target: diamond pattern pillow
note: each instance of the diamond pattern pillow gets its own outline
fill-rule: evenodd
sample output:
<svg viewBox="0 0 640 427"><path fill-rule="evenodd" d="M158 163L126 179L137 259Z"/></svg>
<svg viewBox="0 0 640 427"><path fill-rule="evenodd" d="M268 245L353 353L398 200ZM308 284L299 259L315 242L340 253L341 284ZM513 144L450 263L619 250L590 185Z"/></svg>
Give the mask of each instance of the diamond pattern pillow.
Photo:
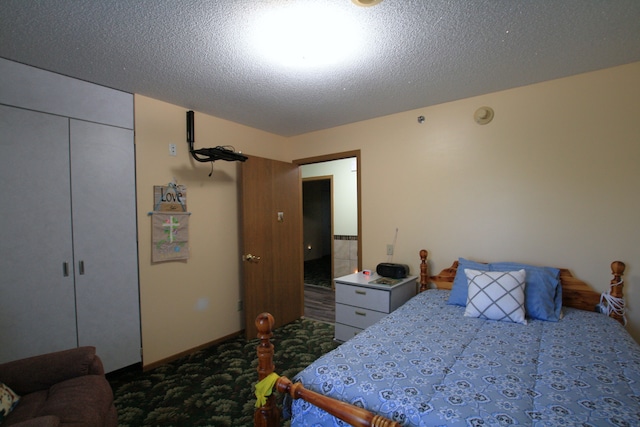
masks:
<svg viewBox="0 0 640 427"><path fill-rule="evenodd" d="M464 315L470 317L475 317L492 320L507 321L526 325L524 300L525 292L525 282L526 274L525 270L500 272L465 269L465 274L468 280L468 290L467 303Z"/></svg>

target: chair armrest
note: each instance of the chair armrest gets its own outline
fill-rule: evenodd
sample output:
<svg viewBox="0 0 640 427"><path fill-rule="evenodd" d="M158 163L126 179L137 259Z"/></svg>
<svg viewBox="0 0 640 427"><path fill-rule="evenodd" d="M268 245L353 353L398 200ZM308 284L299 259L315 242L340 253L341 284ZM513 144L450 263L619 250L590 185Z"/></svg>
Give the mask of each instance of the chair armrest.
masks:
<svg viewBox="0 0 640 427"><path fill-rule="evenodd" d="M53 385L65 380L84 375L92 374L105 375L102 363L95 352L95 347L86 346L17 360L0 365L0 381L5 383L19 395L27 394L35 391L48 389Z"/></svg>

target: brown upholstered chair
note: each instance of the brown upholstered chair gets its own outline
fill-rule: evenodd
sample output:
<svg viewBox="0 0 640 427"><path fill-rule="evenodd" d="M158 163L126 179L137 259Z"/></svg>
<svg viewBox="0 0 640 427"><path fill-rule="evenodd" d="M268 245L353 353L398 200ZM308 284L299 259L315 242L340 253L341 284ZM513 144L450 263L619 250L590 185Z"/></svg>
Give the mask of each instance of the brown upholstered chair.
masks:
<svg viewBox="0 0 640 427"><path fill-rule="evenodd" d="M60 426L117 427L117 416L112 389L105 377L102 363L94 347L80 347L0 364L0 382L4 383L20 396L20 401L2 422L2 427Z"/></svg>

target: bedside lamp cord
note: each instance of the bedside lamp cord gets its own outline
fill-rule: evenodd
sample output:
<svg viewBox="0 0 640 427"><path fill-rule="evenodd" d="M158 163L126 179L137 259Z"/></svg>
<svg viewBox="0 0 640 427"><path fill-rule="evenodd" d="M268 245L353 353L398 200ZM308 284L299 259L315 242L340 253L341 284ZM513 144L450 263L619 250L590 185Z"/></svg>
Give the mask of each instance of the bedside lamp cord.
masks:
<svg viewBox="0 0 640 427"><path fill-rule="evenodd" d="M609 289L607 292L602 292L600 302L601 312L604 314L609 315L613 313L620 316L624 320L624 324L626 327L627 321L625 314L625 303L624 298L620 298L612 296ZM622 279L617 283L611 284L611 287L619 285L623 283Z"/></svg>

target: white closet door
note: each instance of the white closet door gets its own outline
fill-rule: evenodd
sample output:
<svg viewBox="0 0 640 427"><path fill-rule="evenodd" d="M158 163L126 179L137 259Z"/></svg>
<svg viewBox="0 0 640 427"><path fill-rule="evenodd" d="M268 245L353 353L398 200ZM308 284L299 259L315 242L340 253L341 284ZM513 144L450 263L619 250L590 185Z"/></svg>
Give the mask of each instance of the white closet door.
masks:
<svg viewBox="0 0 640 427"><path fill-rule="evenodd" d="M0 244L3 252L0 258L0 363L25 357L77 346L71 230L68 124L67 118L0 105L0 181L2 185L0 200ZM63 274L65 262L69 264L68 277Z"/></svg>
<svg viewBox="0 0 640 427"><path fill-rule="evenodd" d="M141 361L140 321L138 279L134 143L133 130L74 120L70 122L73 234L76 274L76 289L79 345L94 345L109 372Z"/></svg>

